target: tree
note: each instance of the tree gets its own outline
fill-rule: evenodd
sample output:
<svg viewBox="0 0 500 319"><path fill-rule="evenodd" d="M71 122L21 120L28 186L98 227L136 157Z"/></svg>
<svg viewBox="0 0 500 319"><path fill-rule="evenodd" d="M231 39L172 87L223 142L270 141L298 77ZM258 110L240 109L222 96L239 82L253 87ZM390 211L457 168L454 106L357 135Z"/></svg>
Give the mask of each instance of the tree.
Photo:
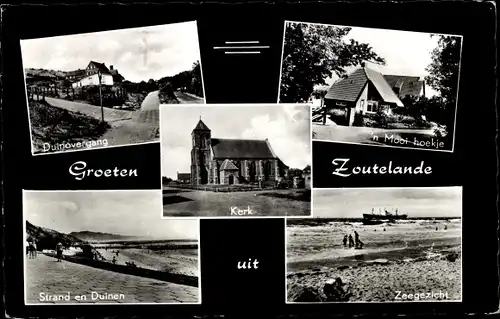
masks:
<svg viewBox="0 0 500 319"><path fill-rule="evenodd" d="M191 70L192 75L191 82L192 93L200 97L203 97L203 90L201 76L201 69L200 62L196 60L193 64L192 71Z"/></svg>
<svg viewBox="0 0 500 319"><path fill-rule="evenodd" d="M455 103L457 94L459 73L460 64L461 44L460 37L437 35L437 37L439 37L437 47L433 50L431 55L432 61L426 69L430 74L426 77L426 82L435 90L440 93L440 96L444 99L446 103ZM436 35L432 35L430 36L435 37Z"/></svg>
<svg viewBox="0 0 500 319"><path fill-rule="evenodd" d="M327 94L328 90L329 89L316 89L312 92L311 96L317 99L322 99Z"/></svg>
<svg viewBox="0 0 500 319"><path fill-rule="evenodd" d="M453 36L437 35L431 35L431 37L438 37L438 42L436 48L432 51L431 56L432 61L426 69L430 73L426 78L426 82L435 90L439 93L440 97L441 107L440 113L442 114L440 123L447 127L448 135L448 142L452 142L455 117L456 101L458 90L461 48L461 38Z"/></svg>
<svg viewBox="0 0 500 319"><path fill-rule="evenodd" d="M368 61L379 64L385 64L385 60L377 55L368 44L359 42L351 38L348 43L344 39L352 29L347 27L342 28L322 25L309 25L297 23L287 23L286 27L285 40L283 51L283 59L280 92L280 102L287 103L298 103L307 101L313 92L316 85L326 85L325 80L334 74L343 78L346 74L345 67L356 66Z"/></svg>

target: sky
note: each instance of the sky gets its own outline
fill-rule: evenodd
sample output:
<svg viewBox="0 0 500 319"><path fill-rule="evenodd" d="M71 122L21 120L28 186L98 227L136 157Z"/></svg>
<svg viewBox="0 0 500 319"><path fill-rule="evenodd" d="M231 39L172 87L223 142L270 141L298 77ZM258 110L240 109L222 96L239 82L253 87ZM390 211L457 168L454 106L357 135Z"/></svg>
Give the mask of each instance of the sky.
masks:
<svg viewBox="0 0 500 319"><path fill-rule="evenodd" d="M24 192L23 208L25 219L34 225L49 228L64 233L68 233L76 231L90 231L117 234L117 235L151 237L159 239L198 239L198 233L199 229L197 220L161 219L162 209L162 200L161 191L157 190L131 191L74 191L60 192L56 191L44 192Z"/></svg>
<svg viewBox="0 0 500 319"><path fill-rule="evenodd" d="M436 188L385 188L334 189L315 189L313 193L313 213L314 217L338 218L362 218L362 213L371 213L373 207L377 213L379 208L391 211L398 209L400 214L408 214L408 218L419 217L462 217L462 187L438 187Z"/></svg>
<svg viewBox="0 0 500 319"><path fill-rule="evenodd" d="M162 151L162 176L177 179L177 172L190 173L192 143L191 133L202 115L202 121L211 129L211 138L248 139L264 139L268 138L273 150L280 159L291 168L303 169L307 165L311 165L311 143L310 110L308 105L291 105L263 104L253 105L249 104L241 105L202 105L198 106L170 105L161 106L160 117L160 123Z"/></svg>
<svg viewBox="0 0 500 319"><path fill-rule="evenodd" d="M125 79L134 82L147 81L152 78L156 80L166 76L172 76L183 71L190 70L194 62L200 59L197 26L196 21L165 25L81 34L37 39L22 40L21 45L24 68L37 68L67 71L86 68L90 60L103 63L107 66L113 65Z"/></svg>
<svg viewBox="0 0 500 319"><path fill-rule="evenodd" d="M374 52L385 59L386 65L382 66L372 63L367 63L366 66L378 71L383 74L388 75L427 76L428 72L425 70L431 62L431 53L433 49L437 47L438 37L431 38L430 33L415 32L395 30L353 27L343 41L349 42L351 38L363 43L367 43L372 47ZM426 96L430 97L439 94L426 84ZM331 78L326 80L329 87L339 78L334 74ZM354 71L357 67L350 67L345 69L349 73Z"/></svg>

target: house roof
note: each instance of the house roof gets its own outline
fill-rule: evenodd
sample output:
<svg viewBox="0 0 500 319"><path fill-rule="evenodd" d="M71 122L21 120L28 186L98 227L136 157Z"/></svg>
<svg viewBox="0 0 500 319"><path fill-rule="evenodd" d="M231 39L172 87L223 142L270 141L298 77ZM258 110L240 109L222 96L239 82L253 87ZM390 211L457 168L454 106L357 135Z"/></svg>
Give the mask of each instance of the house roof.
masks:
<svg viewBox="0 0 500 319"><path fill-rule="evenodd" d="M211 145L214 156L217 159L262 159L277 158L270 146L267 140L228 139L211 138Z"/></svg>
<svg viewBox="0 0 500 319"><path fill-rule="evenodd" d="M198 123L194 129L193 131L210 131L210 130L206 124L201 120L201 117Z"/></svg>
<svg viewBox="0 0 500 319"><path fill-rule="evenodd" d="M419 77L412 76L394 75L384 75L384 77L388 83L392 88L396 87L400 87L399 96L401 99L407 95L416 96L420 96L424 85L424 81Z"/></svg>
<svg viewBox="0 0 500 319"><path fill-rule="evenodd" d="M228 159L226 159L221 165L220 170L238 170L238 169L234 164L233 162Z"/></svg>
<svg viewBox="0 0 500 319"><path fill-rule="evenodd" d="M102 73L111 74L109 69L106 67L104 63L102 63L94 61L90 61L89 64L94 64Z"/></svg>
<svg viewBox="0 0 500 319"><path fill-rule="evenodd" d="M330 88L325 96L325 99L332 99L346 101L351 102L355 102L358 98L364 88L366 84L368 79L365 72L363 68L359 68L352 73L346 78L341 79L334 83Z"/></svg>
<svg viewBox="0 0 500 319"><path fill-rule="evenodd" d="M374 70L365 67L364 69L366 73L368 78L372 83L375 87L381 96L384 101L389 103L393 103L400 107L404 106L399 98L388 83L382 74Z"/></svg>
<svg viewBox="0 0 500 319"><path fill-rule="evenodd" d="M341 79L333 84L326 95L324 99L332 99L350 102L356 102L368 82L371 82L378 92L383 100L388 103L393 103L399 106L403 106L403 104L387 82L382 74L376 71L366 67L357 69L346 78Z"/></svg>
<svg viewBox="0 0 500 319"><path fill-rule="evenodd" d="M177 173L177 179L180 180L190 179L191 175L190 173Z"/></svg>

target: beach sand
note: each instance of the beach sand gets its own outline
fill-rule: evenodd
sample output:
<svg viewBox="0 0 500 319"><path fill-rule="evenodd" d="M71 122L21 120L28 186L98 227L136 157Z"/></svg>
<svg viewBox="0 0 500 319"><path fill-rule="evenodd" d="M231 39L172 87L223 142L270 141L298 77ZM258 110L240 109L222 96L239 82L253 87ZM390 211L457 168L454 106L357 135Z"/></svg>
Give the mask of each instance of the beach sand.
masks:
<svg viewBox="0 0 500 319"><path fill-rule="evenodd" d="M173 274L179 274L191 276L199 276L198 257L198 249L180 249L158 250L154 250L131 248L126 249L97 249L101 255L109 262L111 262L114 256L117 264L125 265L127 261L135 263L137 267L161 271ZM117 257L113 251L117 251L116 250L120 251Z"/></svg>
<svg viewBox="0 0 500 319"><path fill-rule="evenodd" d="M461 245L461 220L449 221L416 220L399 223L368 226L355 222L331 222L326 224L308 225L287 225L287 280L288 302L302 302L346 301L363 302L406 301L415 300L415 293L420 301L434 300L461 301L461 274L462 270ZM327 296L322 292L326 282L340 278L345 285L341 288L345 293L342 298ZM342 244L343 235L352 233L356 229L365 245L362 249L344 248ZM405 295L411 294L410 298L404 299Z"/></svg>

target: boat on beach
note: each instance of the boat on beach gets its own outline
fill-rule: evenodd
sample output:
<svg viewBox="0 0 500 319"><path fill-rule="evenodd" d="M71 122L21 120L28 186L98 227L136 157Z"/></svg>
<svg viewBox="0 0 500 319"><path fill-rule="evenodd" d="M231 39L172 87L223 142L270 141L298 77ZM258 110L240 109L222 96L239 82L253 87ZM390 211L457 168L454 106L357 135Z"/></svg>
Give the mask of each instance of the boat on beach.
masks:
<svg viewBox="0 0 500 319"><path fill-rule="evenodd" d="M391 212L386 209L383 209L383 213L380 209L378 214L375 214L375 210L376 209L372 208L372 213L370 214L363 214L363 224L368 225L372 225L381 224L387 222L394 222L398 220L403 220L408 218L407 214L399 214L398 209L396 209L394 213Z"/></svg>

